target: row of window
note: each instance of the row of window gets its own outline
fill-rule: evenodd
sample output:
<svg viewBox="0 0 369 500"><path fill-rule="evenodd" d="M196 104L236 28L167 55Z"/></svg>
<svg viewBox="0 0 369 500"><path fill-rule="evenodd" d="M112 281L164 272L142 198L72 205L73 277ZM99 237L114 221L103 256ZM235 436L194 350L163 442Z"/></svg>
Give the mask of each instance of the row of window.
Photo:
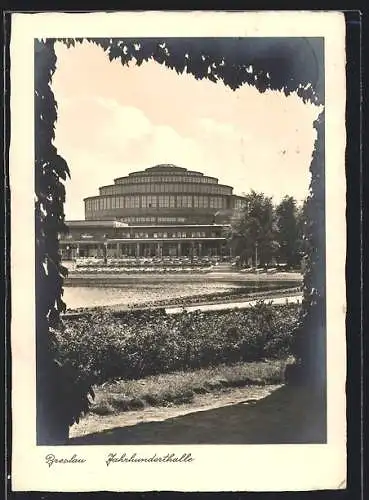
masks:
<svg viewBox="0 0 369 500"><path fill-rule="evenodd" d="M130 217L126 217L122 219L122 222L131 223L139 223L137 224L146 223L155 223L156 221L159 223L184 223L186 218L176 217L136 217L132 216Z"/></svg>
<svg viewBox="0 0 369 500"><path fill-rule="evenodd" d="M130 233L126 233L121 237L126 238L130 238L132 237L137 239L140 238L155 238L153 239L162 238L185 238L187 237L187 233L183 232L176 232L172 233L164 232L157 232L150 235L146 232L137 232L132 235Z"/></svg>
<svg viewBox="0 0 369 500"><path fill-rule="evenodd" d="M217 184L217 179L204 176L194 176L190 174L186 176L181 175L181 176L176 175L166 176L155 176L155 182L162 183L169 183L167 182L176 183L198 183L213 184ZM131 176L117 179L116 182L118 184L146 183L151 183L154 176Z"/></svg>
<svg viewBox="0 0 369 500"><path fill-rule="evenodd" d="M128 232L122 232L119 236L126 239L135 239L156 238L154 239L161 238L205 238L207 234L203 231L191 232L189 233L181 231L174 232L157 232L150 234L147 232L136 232L132 233ZM78 239L85 240L94 239L94 235L90 234L81 234ZM65 239L73 239L72 235L68 234ZM216 238L216 233L212 231L211 236ZM95 237L99 239L101 237L97 236Z"/></svg>
<svg viewBox="0 0 369 500"><path fill-rule="evenodd" d="M139 184L132 186L115 185L102 187L99 190L101 195L129 194L142 193L183 193L215 194L232 195L232 188L220 185L204 185L198 184L194 185L186 184L156 184L153 183L149 184Z"/></svg>
<svg viewBox="0 0 369 500"><path fill-rule="evenodd" d="M155 217L127 217L121 220L124 222L129 223L155 223L156 219Z"/></svg>
<svg viewBox="0 0 369 500"><path fill-rule="evenodd" d="M157 220L158 223L183 223L185 222L185 218L169 217L158 217Z"/></svg>
<svg viewBox="0 0 369 500"><path fill-rule="evenodd" d="M162 195L158 196L154 195L146 196L120 196L102 197L94 199L90 199L86 200L86 211L89 212L109 210L113 210L123 208L129 209L136 208L213 208L217 209L226 208L227 199L220 197L197 196L187 195L182 195L172 196Z"/></svg>

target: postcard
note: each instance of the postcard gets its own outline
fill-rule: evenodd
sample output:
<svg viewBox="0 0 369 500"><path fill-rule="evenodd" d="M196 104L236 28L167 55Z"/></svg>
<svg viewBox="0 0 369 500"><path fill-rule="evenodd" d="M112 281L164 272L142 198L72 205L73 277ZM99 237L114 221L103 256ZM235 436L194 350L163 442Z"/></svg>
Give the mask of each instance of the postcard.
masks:
<svg viewBox="0 0 369 500"><path fill-rule="evenodd" d="M12 488L16 491L80 492L85 491L298 491L346 488L346 317L345 40L344 14L337 12L149 12L13 13L11 36L11 130L10 163L11 212Z"/></svg>

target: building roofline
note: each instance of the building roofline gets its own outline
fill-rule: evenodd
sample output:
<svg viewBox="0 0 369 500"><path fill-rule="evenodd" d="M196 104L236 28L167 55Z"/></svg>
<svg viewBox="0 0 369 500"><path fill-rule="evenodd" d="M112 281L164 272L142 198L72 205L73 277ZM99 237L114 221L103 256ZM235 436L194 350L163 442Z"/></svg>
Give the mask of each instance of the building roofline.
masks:
<svg viewBox="0 0 369 500"><path fill-rule="evenodd" d="M226 238L224 237L175 237L167 238L159 237L157 238L107 238L106 242L148 242L150 243L159 241L161 242L165 242L182 241L180 242L187 241L215 241L226 240Z"/></svg>
<svg viewBox="0 0 369 500"><path fill-rule="evenodd" d="M93 244L116 243L144 243L165 242L170 243L174 242L209 241L226 241L226 237L179 237L167 238L159 237L157 238L106 238L105 240L91 239L85 239L87 240L79 239L80 240L64 239L62 237L59 241L63 244Z"/></svg>
<svg viewBox="0 0 369 500"><path fill-rule="evenodd" d="M79 226L112 227L128 227L128 224L124 222L117 220L111 219L113 220L100 220L86 219L84 220L75 220L65 221L65 225L71 227L75 226Z"/></svg>
<svg viewBox="0 0 369 500"><path fill-rule="evenodd" d="M229 224L166 224L162 224L140 225L130 225L126 223L115 220L108 221L102 220L74 220L72 221L65 221L65 225L69 225L71 224L75 226L81 225L89 226L87 225L93 226L93 225L102 227L107 226L111 227L113 225L118 224L122 225L117 227L129 228L135 228L133 229L142 228L171 228L198 227L222 227L229 226Z"/></svg>
<svg viewBox="0 0 369 500"><path fill-rule="evenodd" d="M163 170L177 170L185 171L189 170L184 167L182 167L172 164L158 164L153 166L145 168L145 171L154 170L158 171Z"/></svg>
<svg viewBox="0 0 369 500"><path fill-rule="evenodd" d="M127 175L118 177L113 179L113 180L116 185L116 181L118 181L124 179L128 179L132 177L140 177L140 176L136 174L142 174L142 176L144 176L151 172L143 171L132 172ZM208 175L206 175L200 172L185 169L183 172L187 172L189 174L197 174L193 177L197 177L206 178L218 181L219 179L216 177ZM157 175L152 175L153 180L156 176ZM178 175L180 175L180 172L178 172ZM162 172L165 173L164 169ZM172 176L175 177L175 175ZM187 176L190 177L190 175Z"/></svg>
<svg viewBox="0 0 369 500"><path fill-rule="evenodd" d="M219 187L224 187L229 188L233 190L234 188L235 187L229 185L217 183L216 186ZM117 184L111 184L107 185L101 186L97 189L101 189L113 187L117 187ZM134 186L142 184L146 185L149 183L143 182L136 182L138 183L133 183ZM116 196L117 194L121 195L122 194L126 195L125 194L129 195L129 193L116 193L112 195L103 195L106 196ZM185 183L183 184L187 184L194 185L192 184L208 185L208 184L198 182L200 183ZM173 181L169 181L164 183L167 185L170 184L177 184L177 183ZM96 195L94 196L90 196L83 199L85 199L92 198L98 196L102 196L100 195ZM206 178L210 178L218 180L216 179L218 178L213 177L206 176ZM136 193L144 195L147 194L146 192L144 193ZM202 194L209 194L211 195L213 193L199 193ZM158 182L159 184L163 184L162 182ZM123 184L118 184L119 187ZM156 194L162 194L160 193L153 193ZM171 193L167 193L165 194L169 194ZM175 193L173 194L177 194L179 193Z"/></svg>
<svg viewBox="0 0 369 500"><path fill-rule="evenodd" d="M97 199L103 197L127 196L131 196L135 195L140 196L155 195L160 196L164 195L169 196L174 196L181 195L182 192L175 192L171 193L165 192L143 192L145 193L138 192L133 193L126 193L104 194L99 194L83 198L84 202L88 200ZM244 198L244 196L238 195L232 194L234 193L229 194L215 193L203 193L189 192L183 192L188 195L203 196L232 196L240 198ZM231 186L223 184L216 184L217 187L225 187L230 189L233 191L234 188ZM107 187L114 187L117 185L115 184L112 185L102 186L98 188L101 189ZM167 182L166 185L171 183ZM139 182L134 185L140 184Z"/></svg>
<svg viewBox="0 0 369 500"><path fill-rule="evenodd" d="M141 228L173 228L177 227L181 228L188 227L223 227L227 225L228 224L173 224L169 225L163 224L154 224L150 225L128 225L129 228L136 228L134 229Z"/></svg>

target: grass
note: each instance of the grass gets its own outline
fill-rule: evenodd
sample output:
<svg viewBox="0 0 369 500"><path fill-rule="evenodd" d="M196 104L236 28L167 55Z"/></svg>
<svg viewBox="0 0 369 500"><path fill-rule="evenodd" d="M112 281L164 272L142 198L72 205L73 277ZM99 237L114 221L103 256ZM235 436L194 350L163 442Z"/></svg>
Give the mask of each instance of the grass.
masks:
<svg viewBox="0 0 369 500"><path fill-rule="evenodd" d="M90 411L97 415L109 415L127 411L139 410L148 407L170 406L191 403L197 394L205 394L235 387L241 387L249 385L255 385L278 384L283 383L286 360L267 361L246 363L238 363L231 365L223 365L191 371L182 371L151 376L140 380L120 380L103 384L95 388L96 397Z"/></svg>

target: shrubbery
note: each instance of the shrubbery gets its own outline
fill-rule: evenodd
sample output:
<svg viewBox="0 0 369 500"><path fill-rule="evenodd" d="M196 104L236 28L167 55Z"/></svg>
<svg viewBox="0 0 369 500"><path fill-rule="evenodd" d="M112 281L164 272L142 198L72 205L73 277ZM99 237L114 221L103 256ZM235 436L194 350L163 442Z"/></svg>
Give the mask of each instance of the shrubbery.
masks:
<svg viewBox="0 0 369 500"><path fill-rule="evenodd" d="M289 355L294 332L297 325L299 306L295 304L276 306L261 301L253 307L243 310L182 313L178 315L168 315L163 311L135 311L124 313L119 318L107 312L97 312L87 318L72 319L65 321L64 328L56 333L60 342L58 356L61 362L79 368L88 379L97 384L113 379L136 379L159 373L213 366L222 363L232 363L242 361L256 361L264 359L283 358Z"/></svg>

